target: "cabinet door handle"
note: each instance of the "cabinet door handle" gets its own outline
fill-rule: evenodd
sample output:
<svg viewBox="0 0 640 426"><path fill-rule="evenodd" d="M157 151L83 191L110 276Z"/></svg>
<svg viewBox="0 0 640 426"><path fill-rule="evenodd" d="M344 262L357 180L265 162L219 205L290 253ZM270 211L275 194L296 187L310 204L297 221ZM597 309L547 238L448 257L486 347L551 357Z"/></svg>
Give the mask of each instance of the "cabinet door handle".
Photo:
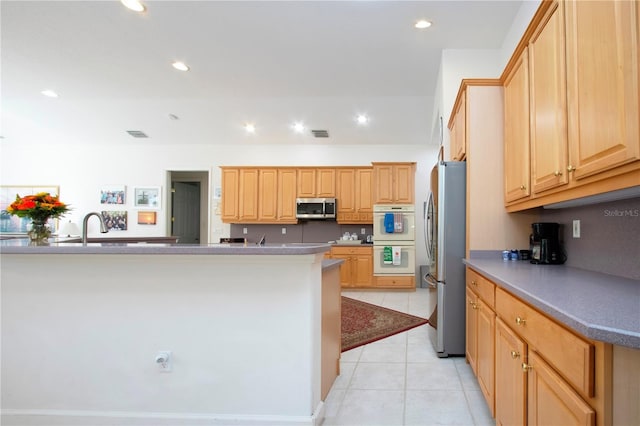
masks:
<svg viewBox="0 0 640 426"><path fill-rule="evenodd" d="M522 365L522 369L524 373L528 372L534 368L532 366L528 364L523 362Z"/></svg>
<svg viewBox="0 0 640 426"><path fill-rule="evenodd" d="M520 317L517 317L515 320L515 321L517 325L521 325L524 326L526 322L526 320Z"/></svg>
<svg viewBox="0 0 640 426"><path fill-rule="evenodd" d="M471 283L472 285L477 286L478 285L476 281L477 280L472 280Z"/></svg>
<svg viewBox="0 0 640 426"><path fill-rule="evenodd" d="M520 357L520 356L519 352L515 351L511 351L511 355L512 359L516 359Z"/></svg>
<svg viewBox="0 0 640 426"><path fill-rule="evenodd" d="M559 177L557 176L562 176L562 172L558 170L557 169L554 173L554 176Z"/></svg>
<svg viewBox="0 0 640 426"><path fill-rule="evenodd" d="M568 173L569 172L573 172L575 171L575 167L574 167L571 165L570 164L567 168Z"/></svg>
<svg viewBox="0 0 640 426"><path fill-rule="evenodd" d="M526 186L525 185L521 185L520 188L522 190L526 190Z"/></svg>

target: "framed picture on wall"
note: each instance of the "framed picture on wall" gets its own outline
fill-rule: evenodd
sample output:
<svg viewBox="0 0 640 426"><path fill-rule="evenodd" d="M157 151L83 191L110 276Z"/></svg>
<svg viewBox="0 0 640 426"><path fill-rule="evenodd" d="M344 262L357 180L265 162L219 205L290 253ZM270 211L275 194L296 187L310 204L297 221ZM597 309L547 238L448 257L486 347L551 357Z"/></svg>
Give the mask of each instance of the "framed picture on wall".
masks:
<svg viewBox="0 0 640 426"><path fill-rule="evenodd" d="M127 231L127 211L102 211L101 214L109 231Z"/></svg>
<svg viewBox="0 0 640 426"><path fill-rule="evenodd" d="M126 186L122 185L110 185L108 186L104 186L100 191L100 204L107 204L124 205L126 202Z"/></svg>
<svg viewBox="0 0 640 426"><path fill-rule="evenodd" d="M135 187L134 190L134 206L137 207L147 209L160 209L161 205L161 187Z"/></svg>
<svg viewBox="0 0 640 426"><path fill-rule="evenodd" d="M59 195L59 187L51 185L43 185L41 186L0 186L0 234L26 234L29 229L31 222L31 218L22 218L15 216L9 214L6 210L9 205L15 201L17 194L21 197L28 195L33 195L42 192L47 192L53 195ZM57 228L57 219L51 219L49 222L50 229L54 232Z"/></svg>

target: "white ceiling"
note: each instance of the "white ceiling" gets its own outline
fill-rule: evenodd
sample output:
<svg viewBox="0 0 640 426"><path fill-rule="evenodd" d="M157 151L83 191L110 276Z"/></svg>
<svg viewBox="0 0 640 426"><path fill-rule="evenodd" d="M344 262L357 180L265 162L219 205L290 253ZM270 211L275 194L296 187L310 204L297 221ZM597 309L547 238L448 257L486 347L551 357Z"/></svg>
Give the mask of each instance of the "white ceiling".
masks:
<svg viewBox="0 0 640 426"><path fill-rule="evenodd" d="M428 139L434 96L442 49L500 49L522 1L146 1L147 11L141 14L126 9L117 1L1 1L1 82L3 143L49 139L88 143L94 140L129 143L237 143L245 141L265 143L338 143L342 144L425 143ZM309 135L293 135L289 127L294 120L301 120L312 129L328 129L330 139L315 139ZM370 127L358 127L352 119L359 111L371 115ZM435 24L428 30L415 30L413 23L423 17ZM192 68L186 73L174 70L169 63L180 59ZM248 121L256 122L257 134L246 136L241 126ZM125 130L140 130L151 136L148 140L132 139ZM44 98L39 92L51 88L61 95L56 99ZM180 120L170 120L168 114L177 114Z"/></svg>

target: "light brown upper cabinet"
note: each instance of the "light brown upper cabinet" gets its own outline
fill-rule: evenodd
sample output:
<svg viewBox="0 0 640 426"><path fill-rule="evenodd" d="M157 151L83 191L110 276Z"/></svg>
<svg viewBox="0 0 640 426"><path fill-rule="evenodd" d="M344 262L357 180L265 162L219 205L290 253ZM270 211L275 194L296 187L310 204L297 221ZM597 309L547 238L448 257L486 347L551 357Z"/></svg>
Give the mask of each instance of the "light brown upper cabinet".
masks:
<svg viewBox="0 0 640 426"><path fill-rule="evenodd" d="M357 224L362 223L369 224L373 223L372 179L372 167L366 167L364 168L340 168L336 169L336 187L337 209L337 222L347 224Z"/></svg>
<svg viewBox="0 0 640 426"><path fill-rule="evenodd" d="M257 221L258 217L258 192L259 170L255 168L242 168L239 173L239 214L238 218L240 222L248 222Z"/></svg>
<svg viewBox="0 0 640 426"><path fill-rule="evenodd" d="M533 194L568 183L567 172L568 156L565 59L564 18L563 7L555 1L532 36L529 46L530 93L531 99L531 148L532 180Z"/></svg>
<svg viewBox="0 0 640 426"><path fill-rule="evenodd" d="M629 163L640 161L639 102L639 80L638 76L640 4L636 1L571 1L565 3L567 59L567 85L570 150L570 161L567 168L577 180Z"/></svg>
<svg viewBox="0 0 640 426"><path fill-rule="evenodd" d="M230 222L238 220L239 194L239 169L235 168L228 168L222 167L221 169L222 183L221 218L223 222Z"/></svg>
<svg viewBox="0 0 640 426"><path fill-rule="evenodd" d="M518 195L516 163L505 165L505 202L509 211L517 211L635 186L640 182L640 104L638 77L640 5L637 1L604 1L544 0L502 76L505 87L505 161L515 162L519 156L514 148L515 141L526 136L524 130L529 125L531 191L524 182ZM509 84L512 88L519 69L528 60L526 67L529 73L529 114L524 121L524 104L509 98Z"/></svg>
<svg viewBox="0 0 640 426"><path fill-rule="evenodd" d="M297 175L295 168L257 167L222 167L222 221L226 223L297 223L295 211L295 206Z"/></svg>
<svg viewBox="0 0 640 426"><path fill-rule="evenodd" d="M296 212L297 176L297 171L292 168L283 168L278 170L277 206L277 215L278 223L297 223Z"/></svg>
<svg viewBox="0 0 640 426"><path fill-rule="evenodd" d="M451 159L455 161L463 161L466 156L466 145L467 141L466 134L466 119L467 113L466 90L459 93L454 106L454 112L450 119L449 123L451 147Z"/></svg>
<svg viewBox="0 0 640 426"><path fill-rule="evenodd" d="M416 162L398 163L386 163L378 162L373 164L373 184L374 204L410 204L414 203L415 171Z"/></svg>
<svg viewBox="0 0 640 426"><path fill-rule="evenodd" d="M258 218L258 193L259 171L257 168L243 168L221 167L222 171L222 221L227 223L250 222L257 222Z"/></svg>
<svg viewBox="0 0 640 426"><path fill-rule="evenodd" d="M336 170L333 168L298 168L297 185L297 197L302 198L332 198L336 196Z"/></svg>
<svg viewBox="0 0 640 426"><path fill-rule="evenodd" d="M221 202L222 206L221 212L223 222L232 223L247 221L257 221L258 217L258 178L259 174L258 169L252 168L232 168L222 167L222 198Z"/></svg>
<svg viewBox="0 0 640 426"><path fill-rule="evenodd" d="M258 223L297 223L295 207L296 191L296 170L284 168L259 168L259 185L258 198L259 202Z"/></svg>
<svg viewBox="0 0 640 426"><path fill-rule="evenodd" d="M504 141L505 203L516 201L530 196L530 145L529 122L529 81L528 52L526 48L518 59L508 71L504 83L504 124L505 128Z"/></svg>

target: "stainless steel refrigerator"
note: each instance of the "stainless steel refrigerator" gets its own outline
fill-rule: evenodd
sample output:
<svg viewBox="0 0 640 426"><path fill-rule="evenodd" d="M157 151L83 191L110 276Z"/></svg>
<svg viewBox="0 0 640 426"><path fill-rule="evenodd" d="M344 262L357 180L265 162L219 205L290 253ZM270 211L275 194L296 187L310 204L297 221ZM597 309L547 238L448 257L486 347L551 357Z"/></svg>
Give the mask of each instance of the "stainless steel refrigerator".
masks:
<svg viewBox="0 0 640 426"><path fill-rule="evenodd" d="M460 356L465 355L465 268L463 264L466 240L466 162L438 162L431 172L431 189L425 210L425 233L429 270L426 278L430 289L430 322L429 332L432 343L439 357Z"/></svg>

